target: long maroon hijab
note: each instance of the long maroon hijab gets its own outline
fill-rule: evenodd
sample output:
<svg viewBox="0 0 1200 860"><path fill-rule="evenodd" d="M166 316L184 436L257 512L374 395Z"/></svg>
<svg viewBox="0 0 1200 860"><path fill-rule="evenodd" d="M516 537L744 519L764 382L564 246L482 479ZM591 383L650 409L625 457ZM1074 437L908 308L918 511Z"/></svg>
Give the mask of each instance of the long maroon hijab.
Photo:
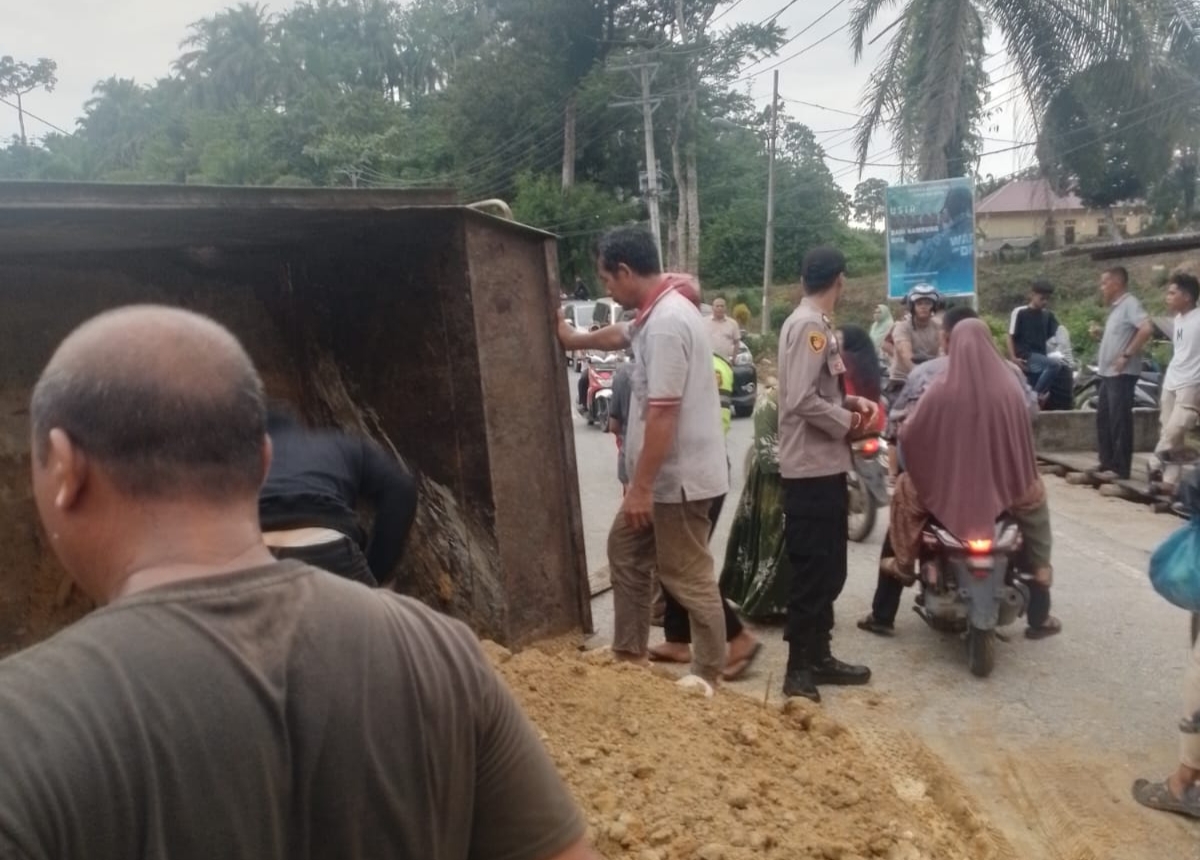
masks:
<svg viewBox="0 0 1200 860"><path fill-rule="evenodd" d="M1031 422L1024 394L1010 367L1000 358L984 322L971 318L956 325L950 340L948 370L930 384L901 428L900 439L906 469L926 509L958 538L968 540L993 537L995 519L1026 494L1038 479Z"/></svg>

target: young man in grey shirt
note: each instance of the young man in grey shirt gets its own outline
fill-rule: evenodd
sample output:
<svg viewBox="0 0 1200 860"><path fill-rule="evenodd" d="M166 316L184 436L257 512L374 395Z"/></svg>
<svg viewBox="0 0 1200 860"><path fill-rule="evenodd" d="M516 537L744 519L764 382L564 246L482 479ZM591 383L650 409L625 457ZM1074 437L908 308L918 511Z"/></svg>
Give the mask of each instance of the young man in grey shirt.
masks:
<svg viewBox="0 0 1200 860"><path fill-rule="evenodd" d="M662 274L656 242L644 228L620 228L601 238L596 267L609 295L625 306L639 309L633 324L608 326L595 332L577 332L559 318L559 339L565 349L617 349L633 345L636 356L625 448L629 485L607 541L614 596L614 655L633 662L648 662L652 578L654 573L690 614L694 641L693 673L714 685L720 679L726 655L724 610L707 541L711 500L728 493L728 475L719 400L708 337L698 306L698 291L690 279Z"/></svg>
<svg viewBox="0 0 1200 860"><path fill-rule="evenodd" d="M1099 454L1099 467L1094 477L1107 481L1130 478L1133 450L1133 406L1136 384L1142 368L1141 350L1152 334L1152 324L1137 298L1128 291L1128 272L1122 267L1114 267L1102 273L1100 285L1102 296L1109 309L1101 341L1097 362L1100 379L1098 404L1096 416Z"/></svg>

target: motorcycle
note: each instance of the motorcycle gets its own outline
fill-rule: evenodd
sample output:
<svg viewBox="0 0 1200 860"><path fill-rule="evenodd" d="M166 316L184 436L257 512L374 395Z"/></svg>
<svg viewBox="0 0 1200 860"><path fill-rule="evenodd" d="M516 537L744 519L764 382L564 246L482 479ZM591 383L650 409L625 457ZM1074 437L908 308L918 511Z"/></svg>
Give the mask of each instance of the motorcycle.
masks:
<svg viewBox="0 0 1200 860"><path fill-rule="evenodd" d="M1030 586L1033 576L1023 550L1023 540L1016 522L1003 515L996 524L993 536L989 538L962 539L931 520L922 533L918 579L920 594L914 610L932 629L964 636L966 640L968 668L976 677L987 677L994 669L996 629L1011 624L1026 613L1031 597Z"/></svg>
<svg viewBox="0 0 1200 860"><path fill-rule="evenodd" d="M1134 408L1159 409L1163 374L1156 362L1148 359L1137 381L1134 396ZM1074 386L1074 406L1076 410L1094 411L1097 407L1099 396L1099 384L1098 365L1091 364L1077 374Z"/></svg>
<svg viewBox="0 0 1200 860"><path fill-rule="evenodd" d="M602 430L607 428L612 396L612 380L617 367L624 358L618 353L609 353L602 356L591 356L586 359L584 371L587 375L587 391L585 401L577 405L577 409L587 420L589 426L599 426Z"/></svg>
<svg viewBox="0 0 1200 860"><path fill-rule="evenodd" d="M849 540L862 543L870 536L876 524L878 508L887 506L889 502L887 487L887 442L878 437L869 437L852 443L853 468L848 477L849 508L848 521Z"/></svg>

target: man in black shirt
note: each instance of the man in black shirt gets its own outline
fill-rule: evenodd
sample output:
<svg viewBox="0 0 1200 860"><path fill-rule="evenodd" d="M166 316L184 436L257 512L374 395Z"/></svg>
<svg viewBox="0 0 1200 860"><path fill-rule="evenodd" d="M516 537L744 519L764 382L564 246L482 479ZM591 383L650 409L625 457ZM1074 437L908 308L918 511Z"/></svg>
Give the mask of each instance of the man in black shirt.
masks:
<svg viewBox="0 0 1200 860"><path fill-rule="evenodd" d="M1056 377L1063 368L1063 362L1047 355L1046 344L1058 331L1059 323L1054 315L1047 307L1054 288L1047 281L1035 281L1031 286L1029 304L1013 310L1010 320L1008 341L1010 358L1024 370L1032 385L1041 405L1045 405Z"/></svg>
<svg viewBox="0 0 1200 860"><path fill-rule="evenodd" d="M272 458L268 475L259 496L260 523L267 544L278 559L292 558L370 586L388 582L401 556L416 512L417 494L414 479L377 444L368 439L332 430L309 430L283 409L272 408L268 414L267 428L272 444ZM369 540L359 522L356 510L361 497L373 507L375 517Z"/></svg>

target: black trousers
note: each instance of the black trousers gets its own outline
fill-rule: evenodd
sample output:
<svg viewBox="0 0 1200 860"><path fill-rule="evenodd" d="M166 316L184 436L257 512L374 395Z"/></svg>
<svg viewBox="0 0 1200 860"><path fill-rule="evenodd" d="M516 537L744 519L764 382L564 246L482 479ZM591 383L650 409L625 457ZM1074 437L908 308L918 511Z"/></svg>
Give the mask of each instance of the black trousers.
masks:
<svg viewBox="0 0 1200 860"><path fill-rule="evenodd" d="M691 640L690 623L687 611L665 587L663 591L665 605L663 625L666 642L675 643L690 644ZM723 599L727 641L731 641L743 632L743 623L727 601ZM714 499L709 512L710 530L709 536L710 542L724 505L725 495Z"/></svg>
<svg viewBox="0 0 1200 860"><path fill-rule="evenodd" d="M790 646L790 660L822 657L828 651L834 620L833 604L843 590L847 577L848 495L846 474L800 479L784 479L784 539L793 574L788 604L785 637Z"/></svg>
<svg viewBox="0 0 1200 860"><path fill-rule="evenodd" d="M270 548L272 553L278 560L293 559L374 588L378 584L369 567L365 555L357 544L347 536L338 540L310 546Z"/></svg>
<svg viewBox="0 0 1200 860"><path fill-rule="evenodd" d="M1115 377L1105 377L1100 380L1097 412L1096 416L1097 426L1100 471L1110 471L1127 480L1131 474L1133 451L1133 406L1137 377L1130 375L1120 375Z"/></svg>
<svg viewBox="0 0 1200 860"><path fill-rule="evenodd" d="M887 625L893 625L899 609L904 589L903 585L897 578L881 573L878 578L877 585L872 605L872 615L875 621ZM881 552L880 560L894 556L889 531L885 536Z"/></svg>

